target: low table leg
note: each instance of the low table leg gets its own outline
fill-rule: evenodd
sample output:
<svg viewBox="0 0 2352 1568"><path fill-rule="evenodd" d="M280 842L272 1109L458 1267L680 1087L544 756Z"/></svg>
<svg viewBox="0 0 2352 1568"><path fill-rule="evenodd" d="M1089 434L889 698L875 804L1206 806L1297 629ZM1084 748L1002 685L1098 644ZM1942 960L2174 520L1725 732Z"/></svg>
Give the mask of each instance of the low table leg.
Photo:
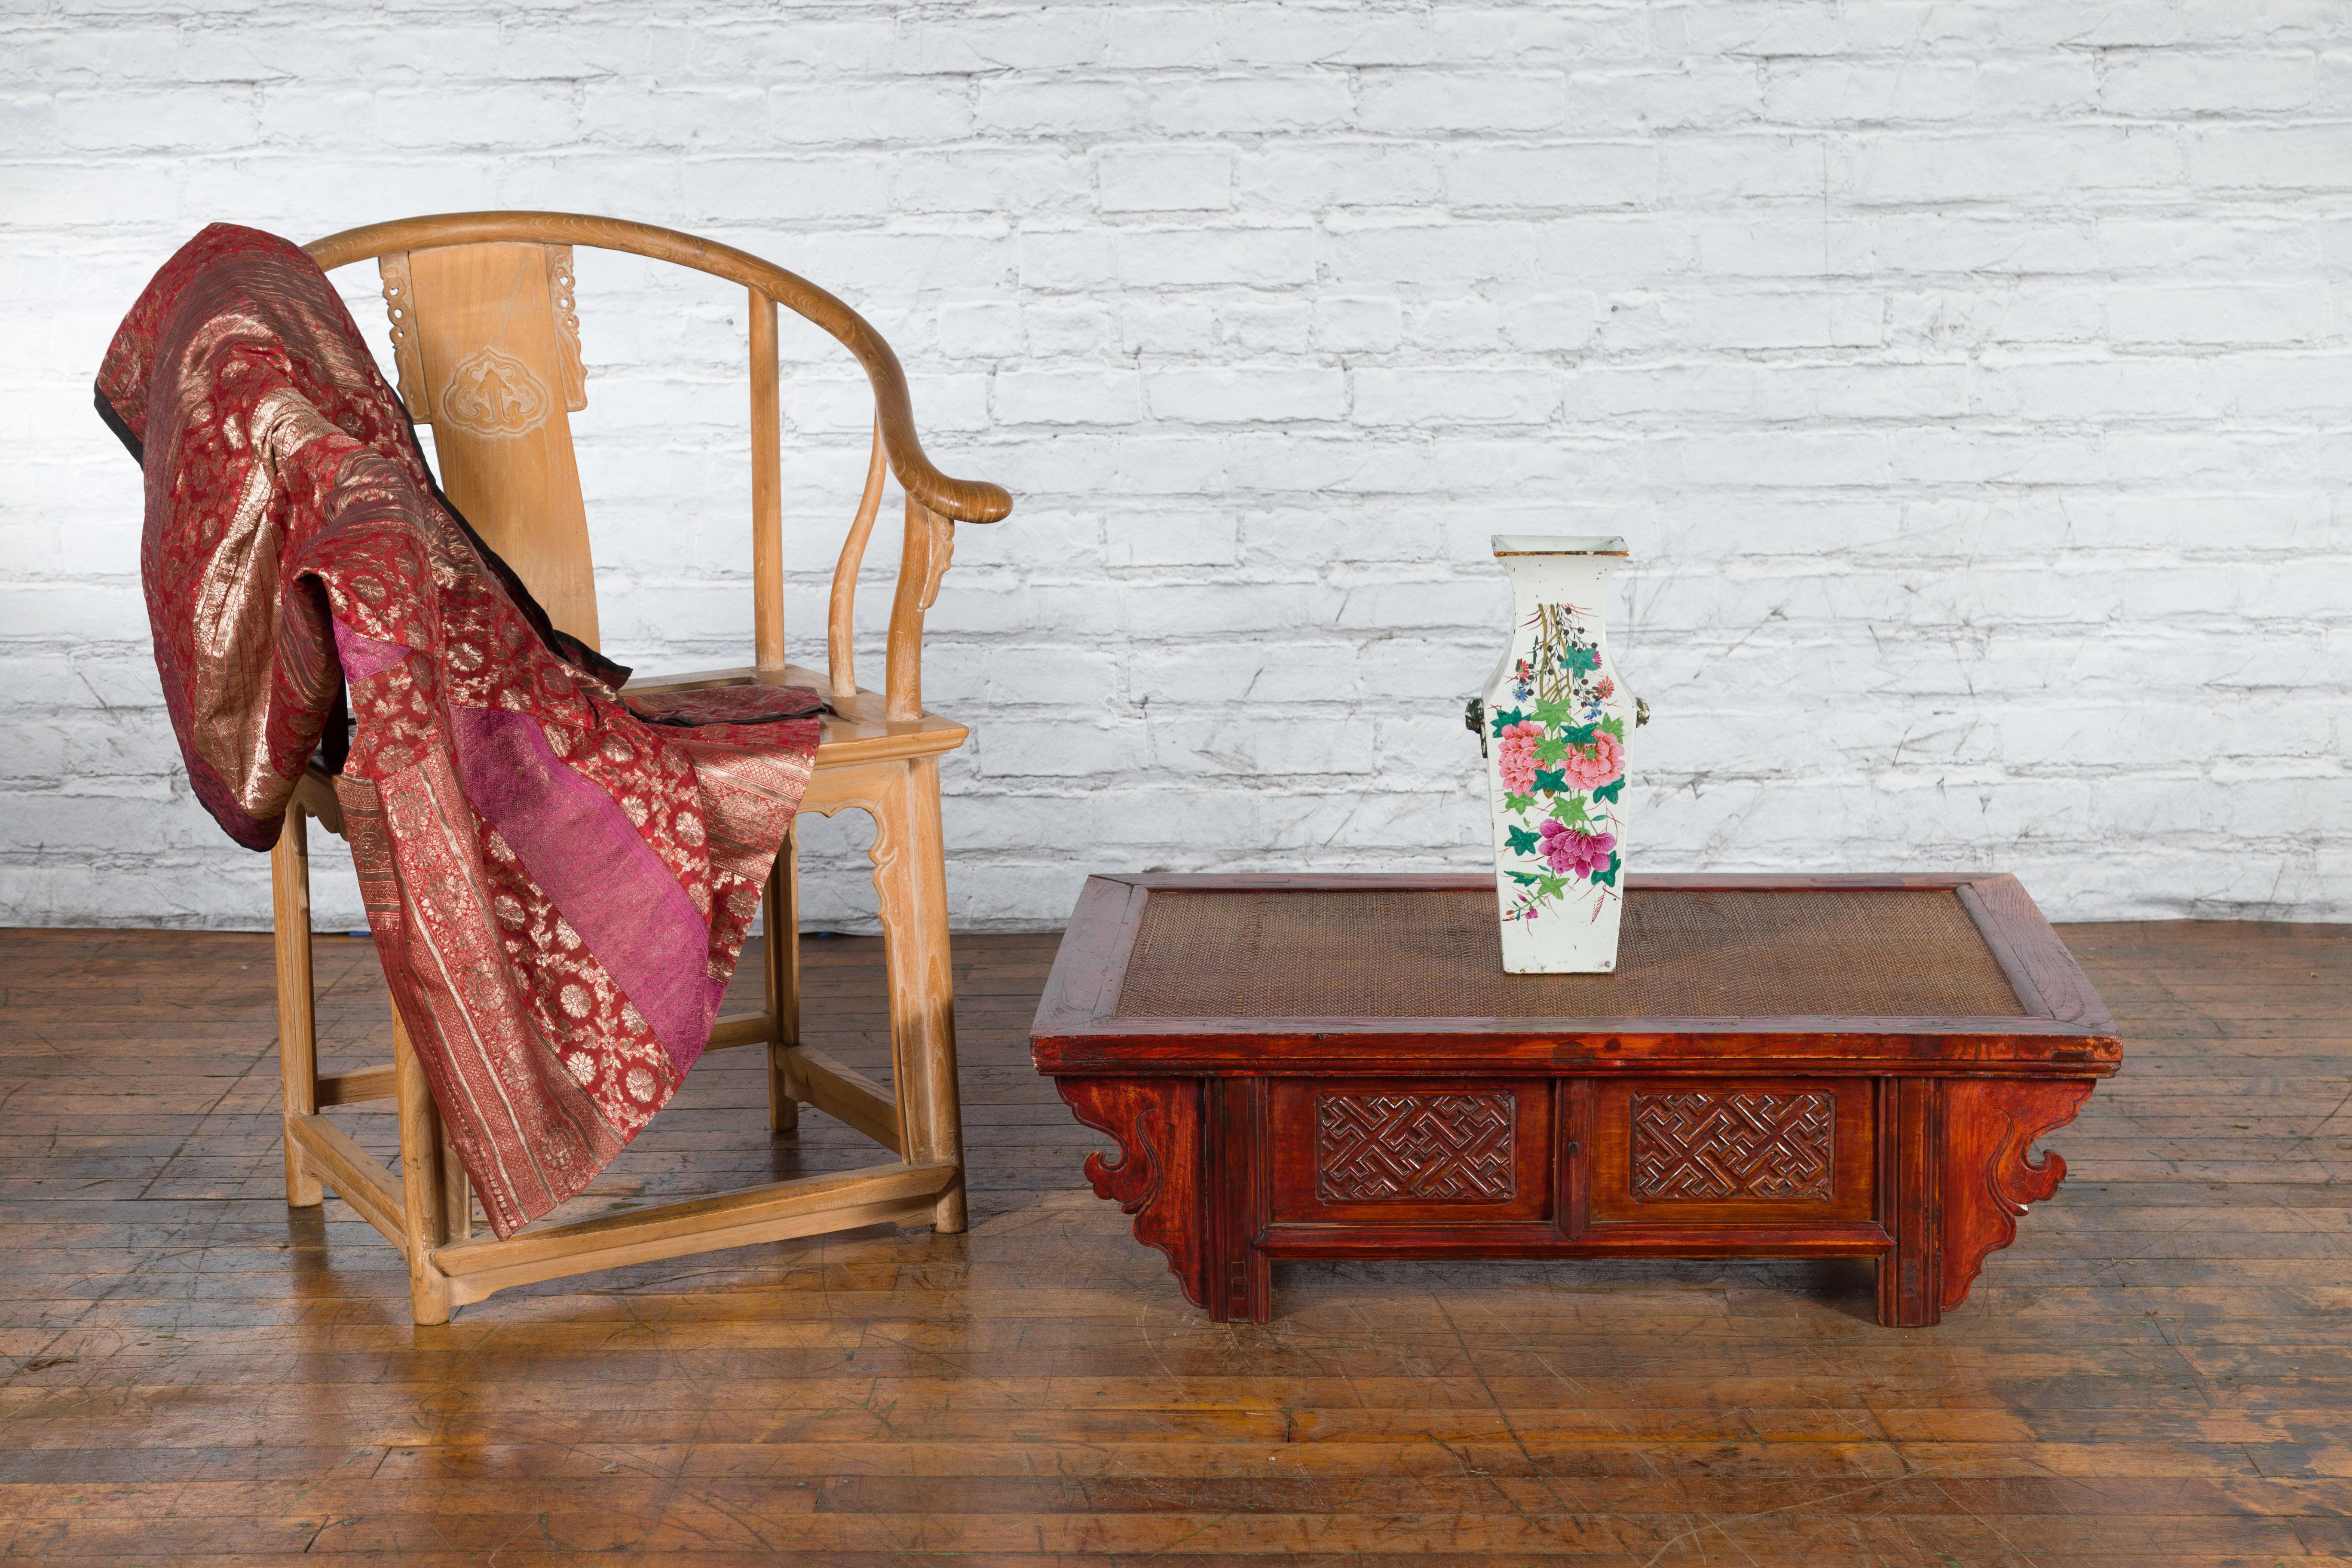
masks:
<svg viewBox="0 0 2352 1568"><path fill-rule="evenodd" d="M1256 1245L1266 1230L1269 1208L1267 1080L1252 1078L1222 1078L1207 1080L1207 1123L1203 1154L1209 1243L1206 1306L1213 1321L1262 1323L1271 1319L1270 1261Z"/></svg>
<svg viewBox="0 0 2352 1568"><path fill-rule="evenodd" d="M1877 1260L1877 1319L1882 1326L1927 1327L1939 1322L1939 1226L1937 1210L1940 1186L1937 1110L1940 1080L1906 1078L1885 1080L1885 1107L1891 1130L1891 1157L1886 1161L1887 1211L1895 1246Z"/></svg>

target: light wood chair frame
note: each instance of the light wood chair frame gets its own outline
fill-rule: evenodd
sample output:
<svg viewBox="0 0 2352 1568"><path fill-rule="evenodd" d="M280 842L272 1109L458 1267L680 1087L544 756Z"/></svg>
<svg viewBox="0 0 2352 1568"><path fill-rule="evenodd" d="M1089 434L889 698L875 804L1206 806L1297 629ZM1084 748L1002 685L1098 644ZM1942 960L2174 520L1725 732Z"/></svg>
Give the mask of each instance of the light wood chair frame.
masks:
<svg viewBox="0 0 2352 1568"><path fill-rule="evenodd" d="M903 371L882 337L843 301L791 272L730 247L653 226L573 214L489 212L416 217L342 231L306 247L324 269L378 258L396 325L408 254L451 247L528 243L562 258L555 310L570 310L569 246L583 244L672 262L733 281L749 290L754 662L750 666L629 683L633 692L750 683L820 686L830 701L803 812L867 811L876 827L871 855L884 931L892 1060L889 1089L800 1040L796 837L788 838L765 887L765 1009L719 1019L709 1047L764 1047L771 1129L793 1130L803 1103L826 1111L897 1155L896 1163L761 1185L570 1223L541 1223L504 1240L473 1235L469 1190L396 1014L391 1065L323 1077L318 1068L309 883L308 820L341 836L343 822L329 778L314 769L299 786L271 860L288 1204L315 1206L330 1186L399 1249L408 1264L415 1321L445 1323L454 1309L508 1287L692 1253L892 1222L961 1232L966 1215L937 760L969 731L921 705L922 624L950 559L953 522L1001 521L1013 504L1001 487L943 476L920 450ZM846 345L868 374L877 410L866 484L831 582L824 675L784 661L778 306L791 308ZM858 573L888 472L906 491L905 543L888 625L883 692L857 686L851 631ZM396 1175L320 1113L328 1108L389 1099L398 1110L401 1168ZM573 593L593 594L583 534Z"/></svg>

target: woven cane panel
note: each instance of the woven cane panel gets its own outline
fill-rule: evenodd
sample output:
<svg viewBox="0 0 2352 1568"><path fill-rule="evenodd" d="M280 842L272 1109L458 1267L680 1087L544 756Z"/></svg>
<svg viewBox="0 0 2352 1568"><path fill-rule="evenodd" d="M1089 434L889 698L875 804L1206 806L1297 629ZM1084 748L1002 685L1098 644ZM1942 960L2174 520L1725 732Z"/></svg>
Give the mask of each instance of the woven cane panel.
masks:
<svg viewBox="0 0 2352 1568"><path fill-rule="evenodd" d="M1496 896L1486 889L1155 891L1150 897L1118 1002L1119 1016L1237 1017L2024 1016L2024 1011L1956 893L1944 889L1628 890L1617 972L1612 975L1506 975L1501 967Z"/></svg>

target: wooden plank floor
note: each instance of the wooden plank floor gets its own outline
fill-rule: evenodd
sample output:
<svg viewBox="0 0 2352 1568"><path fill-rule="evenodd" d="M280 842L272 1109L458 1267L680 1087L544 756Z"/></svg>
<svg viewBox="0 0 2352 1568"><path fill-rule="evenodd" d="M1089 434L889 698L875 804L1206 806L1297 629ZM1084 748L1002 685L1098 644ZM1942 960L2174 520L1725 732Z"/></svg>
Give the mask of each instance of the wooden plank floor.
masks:
<svg viewBox="0 0 2352 1568"><path fill-rule="evenodd" d="M1055 939L969 936L955 946L975 1222L964 1237L884 1229L692 1258L501 1294L434 1330L411 1327L397 1257L341 1203L291 1213L281 1203L268 942L257 935L0 931L0 1544L11 1557L53 1563L522 1564L1143 1562L1493 1565L1560 1554L1582 1563L2101 1568L2352 1562L2352 927L2168 923L2071 927L2064 933L2120 1018L2131 1057L2054 1146L2074 1173L1939 1330L1878 1329L1864 1268L1846 1262L1301 1266L1276 1269L1276 1322L1210 1325L1077 1173L1096 1139L1027 1068L1024 1035ZM765 1133L754 1058L719 1054L576 1209L867 1163L870 1145L813 1112L797 1136ZM877 945L835 939L807 942L813 1038L877 1075L886 1064ZM381 982L364 941L320 939L322 1026L337 1066L383 1058L389 1047ZM387 1151L388 1115L336 1113Z"/></svg>

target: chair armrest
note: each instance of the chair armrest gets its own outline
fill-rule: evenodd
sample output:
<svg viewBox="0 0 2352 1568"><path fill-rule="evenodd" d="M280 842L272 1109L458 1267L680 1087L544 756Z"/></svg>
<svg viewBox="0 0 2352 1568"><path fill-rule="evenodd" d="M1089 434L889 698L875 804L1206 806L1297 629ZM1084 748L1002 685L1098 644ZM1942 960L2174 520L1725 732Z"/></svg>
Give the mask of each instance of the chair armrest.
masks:
<svg viewBox="0 0 2352 1568"><path fill-rule="evenodd" d="M693 235L618 218L537 211L489 211L419 216L364 226L328 236L304 247L324 270L388 252L485 243L524 241L571 244L626 251L692 268L758 289L826 331L854 353L870 378L889 467L908 494L942 518L978 522L1000 521L1011 512L1012 498L1001 485L945 476L928 459L917 436L905 374L892 350L875 329L846 303L807 279L740 249Z"/></svg>

